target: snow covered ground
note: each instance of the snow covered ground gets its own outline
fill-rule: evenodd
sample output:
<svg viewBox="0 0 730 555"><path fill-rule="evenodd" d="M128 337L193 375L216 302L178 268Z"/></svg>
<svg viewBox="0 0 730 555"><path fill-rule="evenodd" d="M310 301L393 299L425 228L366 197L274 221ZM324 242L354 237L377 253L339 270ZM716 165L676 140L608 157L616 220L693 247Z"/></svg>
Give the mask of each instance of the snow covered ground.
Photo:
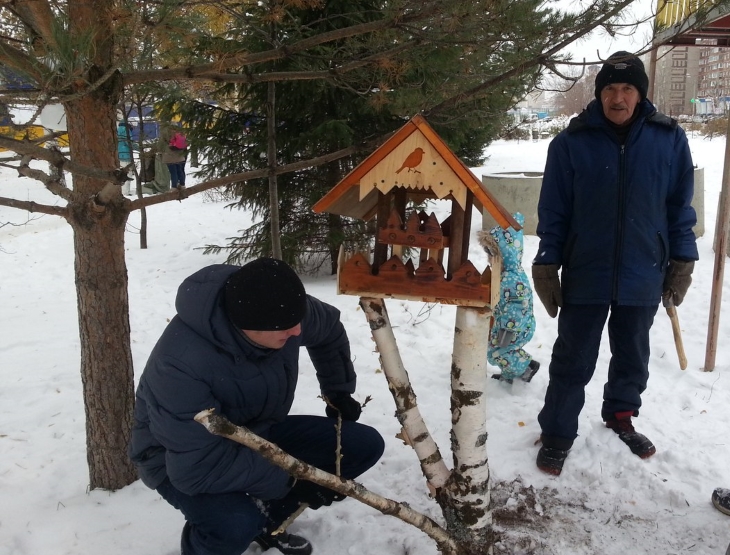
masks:
<svg viewBox="0 0 730 555"><path fill-rule="evenodd" d="M730 424L729 319L725 311L715 371L703 373L713 266L712 240L722 175L724 139L708 141L696 135L690 138L695 163L705 168L706 233L699 241L700 257L692 286L679 312L690 367L679 370L669 319L659 310L652 333L651 379L637 427L657 444L657 455L645 461L636 458L600 420L600 405L609 356L607 340L602 346L596 374L588 389L578 437L560 478L547 476L534 467L539 429L535 418L541 407L556 324L536 301L537 333L527 348L544 366L530 384L488 381L488 448L497 530L503 535L497 553L568 555L681 554L723 555L730 539L730 518L714 510L709 497L716 486L730 487L728 428ZM71 229L62 219L0 207L0 495L0 555L177 555L182 516L139 481L115 493L88 490ZM222 202L200 194L183 202L170 202L149 208L149 249L138 249L138 214L129 219L126 243L135 375L140 375L150 350L174 312L174 296L181 280L203 266L223 261L225 255L203 256L201 246L224 243L249 221L246 214L226 210ZM358 399L373 396L361 420L378 428L387 440L383 460L360 479L366 486L442 521L439 507L430 499L413 450L394 437L400 428L366 321L355 297L336 295L333 276L305 276L307 291L341 308L359 376ZM394 300L387 303L400 350L428 425L448 463L449 459L449 379L455 308ZM420 531L349 499L332 507L304 513L291 528L312 540L316 555L436 555L436 546ZM513 143L497 142L488 149L489 161L476 174L510 171L542 171L548 140ZM312 366L304 354L294 411L298 413L324 414ZM52 196L10 170L0 167L0 196L55 203ZM486 265L486 256L473 240L470 258L479 269ZM537 249L536 237L527 236L524 261L528 267ZM725 305L730 302L727 277L723 293ZM252 545L246 554L258 555L261 548ZM474 216L475 232L481 218Z"/></svg>

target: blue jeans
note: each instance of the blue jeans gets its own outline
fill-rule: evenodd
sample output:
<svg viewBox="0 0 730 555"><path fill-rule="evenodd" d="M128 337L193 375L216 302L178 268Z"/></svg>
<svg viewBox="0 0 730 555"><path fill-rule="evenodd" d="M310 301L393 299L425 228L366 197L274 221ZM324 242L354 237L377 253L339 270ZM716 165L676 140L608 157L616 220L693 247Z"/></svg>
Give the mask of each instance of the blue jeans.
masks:
<svg viewBox="0 0 730 555"><path fill-rule="evenodd" d="M177 163L167 164L170 173L171 179L171 187L176 188L179 186L185 186L185 161Z"/></svg>
<svg viewBox="0 0 730 555"><path fill-rule="evenodd" d="M649 334L658 306L578 305L567 304L561 308L558 318L558 337L554 345L549 370L549 382L545 397L545 403L538 417L545 445L552 446L550 439L566 440L570 444L578 435L578 418L585 401L585 387L591 379L595 370L603 328L608 316L608 334L611 352L607 381L604 387L604 399L601 413L604 420L610 419L616 412L633 411L637 417L641 403L641 394L646 388L649 376L648 365L650 353Z"/></svg>
<svg viewBox="0 0 730 555"><path fill-rule="evenodd" d="M183 555L241 555L249 545L265 529L271 532L298 508L299 502L290 495L278 500L261 502L242 492L188 495L178 490L166 479L156 490L171 505L182 512L187 520L182 532L181 547ZM285 421L272 427L266 438L291 455L327 472L335 473L336 432L334 419L315 416L294 415L287 417ZM382 455L384 448L383 439L374 428L354 422L343 421L341 443L342 448L341 477L353 479L372 467ZM262 502L269 516L263 513Z"/></svg>

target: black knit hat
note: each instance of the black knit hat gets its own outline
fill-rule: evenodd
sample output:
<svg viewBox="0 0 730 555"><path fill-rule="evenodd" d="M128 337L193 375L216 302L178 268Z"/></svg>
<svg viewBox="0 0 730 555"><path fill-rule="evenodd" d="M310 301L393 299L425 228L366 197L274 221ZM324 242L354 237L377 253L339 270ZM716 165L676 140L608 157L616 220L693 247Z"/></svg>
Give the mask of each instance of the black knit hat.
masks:
<svg viewBox="0 0 730 555"><path fill-rule="evenodd" d="M600 94L604 87L610 84L617 83L627 83L633 85L639 92L642 100L646 98L649 84L649 80L645 70L643 62L637 56L625 51L618 51L610 56L597 75L595 81L595 97L600 100Z"/></svg>
<svg viewBox="0 0 730 555"><path fill-rule="evenodd" d="M246 264L229 277L225 285L225 309L233 324L239 329L263 331L286 330L294 327L301 322L305 315L307 302L304 286L294 270L283 261L270 258L261 258Z"/></svg>

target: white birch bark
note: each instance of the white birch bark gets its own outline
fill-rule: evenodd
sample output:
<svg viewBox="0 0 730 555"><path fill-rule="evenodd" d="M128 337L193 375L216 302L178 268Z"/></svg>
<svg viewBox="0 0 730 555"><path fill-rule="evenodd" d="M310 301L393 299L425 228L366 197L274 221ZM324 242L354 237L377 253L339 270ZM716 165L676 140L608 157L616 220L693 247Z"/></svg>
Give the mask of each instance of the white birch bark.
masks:
<svg viewBox="0 0 730 555"><path fill-rule="evenodd" d="M454 474L448 486L453 501L454 521L466 526L477 543L482 542L491 535L492 515L489 509L490 499L489 471L486 447L487 434L486 427L486 400L485 396L487 375L486 368L489 328L491 312L487 309L464 307L457 307L451 375L452 381L451 407L452 411L452 451L454 459ZM491 541L488 549L491 554Z"/></svg>
<svg viewBox="0 0 730 555"><path fill-rule="evenodd" d="M223 416L214 414L212 410L205 410L197 414L194 419L205 427L210 432L237 442L254 450L298 479L308 480L353 498L387 515L395 516L403 521L416 527L433 539L437 544L439 551L445 555L458 555L456 544L449 536L448 532L428 517L412 509L407 505L385 498L370 491L360 484L328 473L291 456L272 443L258 436L246 428L234 425Z"/></svg>
<svg viewBox="0 0 730 555"><path fill-rule="evenodd" d="M360 297L360 304L366 316L381 359L381 364L397 407L397 416L405 432L407 441L415 450L420 462L423 472L432 488L437 489L442 487L451 475L436 444L426 426L417 404L416 396L411 386L407 372L401 359L385 305L384 299L367 297Z"/></svg>

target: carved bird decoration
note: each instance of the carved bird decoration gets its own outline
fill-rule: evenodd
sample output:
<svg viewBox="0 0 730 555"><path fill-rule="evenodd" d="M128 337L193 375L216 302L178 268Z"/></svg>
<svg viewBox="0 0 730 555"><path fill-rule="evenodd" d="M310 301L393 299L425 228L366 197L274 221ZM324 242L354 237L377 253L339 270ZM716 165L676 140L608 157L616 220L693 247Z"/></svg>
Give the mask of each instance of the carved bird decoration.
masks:
<svg viewBox="0 0 730 555"><path fill-rule="evenodd" d="M402 165L395 173L397 174L401 172L406 167L409 172L412 170L417 173L422 173L415 169L422 161L424 152L426 152L422 148L418 147L407 156Z"/></svg>

